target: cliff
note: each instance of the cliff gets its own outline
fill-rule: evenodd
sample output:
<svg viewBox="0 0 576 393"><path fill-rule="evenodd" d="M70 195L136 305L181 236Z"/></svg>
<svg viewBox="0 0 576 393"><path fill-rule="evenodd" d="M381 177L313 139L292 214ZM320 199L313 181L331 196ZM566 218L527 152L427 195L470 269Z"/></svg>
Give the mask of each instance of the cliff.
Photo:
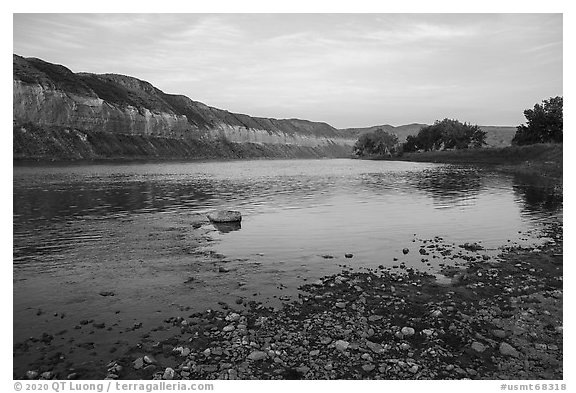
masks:
<svg viewBox="0 0 576 393"><path fill-rule="evenodd" d="M73 159L136 158L181 158L318 157L345 157L351 155L356 137L324 123L295 119L283 120L253 117L211 107L181 95L166 94L149 83L129 76L106 74L75 73L65 67L33 58L25 58L13 55L13 153L15 159L64 160Z"/></svg>

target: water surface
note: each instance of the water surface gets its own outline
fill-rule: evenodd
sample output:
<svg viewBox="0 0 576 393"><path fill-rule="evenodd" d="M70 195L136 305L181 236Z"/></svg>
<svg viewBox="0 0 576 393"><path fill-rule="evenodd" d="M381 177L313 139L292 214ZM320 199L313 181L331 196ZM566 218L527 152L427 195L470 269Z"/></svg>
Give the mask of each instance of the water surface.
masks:
<svg viewBox="0 0 576 393"><path fill-rule="evenodd" d="M235 299L266 299L293 294L300 284L340 270L343 264L359 269L401 263L432 272L439 271L438 260L424 265L417 251L421 241L439 236L452 245L477 242L494 253L503 245L533 243L545 224L562 216L562 201L547 186L530 177L520 177L467 166L420 163L348 160L280 160L177 163L116 164L14 167L14 234L13 261L15 342L47 332L71 329L82 319L104 320L111 329L88 332L78 331L79 338L111 346L118 345L119 330L141 322L149 328L161 318L185 311L214 307L219 300L234 304ZM217 228L206 222L197 226L198 216L214 209L239 209L243 214L242 228ZM116 296L100 296L101 291L112 291ZM405 247L411 250L407 256L401 252ZM355 255L350 259L343 257L347 252ZM86 355L78 348L79 359ZM221 266L230 272L219 272ZM71 346L63 341L61 347Z"/></svg>

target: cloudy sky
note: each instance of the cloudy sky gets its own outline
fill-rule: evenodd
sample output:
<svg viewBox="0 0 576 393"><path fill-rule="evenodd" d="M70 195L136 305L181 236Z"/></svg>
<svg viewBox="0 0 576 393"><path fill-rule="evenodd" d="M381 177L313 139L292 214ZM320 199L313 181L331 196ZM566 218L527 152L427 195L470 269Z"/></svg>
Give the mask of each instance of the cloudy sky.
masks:
<svg viewBox="0 0 576 393"><path fill-rule="evenodd" d="M74 72L119 73L146 80L167 93L183 94L212 106L256 116L283 118L300 118L326 122L338 128L389 124L398 125L416 122L428 123L447 117L482 125L517 125L524 122L523 110L551 96L562 95L562 14L14 14L13 53L65 65Z"/></svg>

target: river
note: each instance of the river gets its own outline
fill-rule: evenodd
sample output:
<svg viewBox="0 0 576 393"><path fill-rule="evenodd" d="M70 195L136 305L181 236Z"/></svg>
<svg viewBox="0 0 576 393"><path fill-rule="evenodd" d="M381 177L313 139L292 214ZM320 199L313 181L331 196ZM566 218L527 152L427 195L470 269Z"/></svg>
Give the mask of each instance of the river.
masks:
<svg viewBox="0 0 576 393"><path fill-rule="evenodd" d="M455 261L426 260L418 252L418 245L437 237L456 248L463 243L477 243L497 256L499 246L537 244L546 224L562 217L562 201L549 186L532 177L496 172L485 168L441 164L335 159L331 160L277 160L55 165L18 165L13 168L13 232L14 343L46 333L54 336L52 352L64 353L70 361L103 361L121 345L129 346L140 329L150 329L167 317L217 307L220 301L233 305L253 299L277 306L279 296L295 298L298 286L340 270L344 264L356 270L395 266L399 263L438 275L440 263L459 263ZM213 209L240 209L244 217L240 228L216 228L202 217ZM15 350L15 375L48 357ZM106 325L88 332L80 322L93 321Z"/></svg>

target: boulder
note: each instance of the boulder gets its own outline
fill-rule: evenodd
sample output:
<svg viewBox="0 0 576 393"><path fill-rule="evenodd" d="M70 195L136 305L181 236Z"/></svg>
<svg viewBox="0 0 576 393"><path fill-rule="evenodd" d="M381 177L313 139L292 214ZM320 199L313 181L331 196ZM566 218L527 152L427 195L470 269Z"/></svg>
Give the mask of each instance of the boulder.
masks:
<svg viewBox="0 0 576 393"><path fill-rule="evenodd" d="M240 211L226 210L215 211L207 214L208 219L212 222L219 223L227 223L240 222L242 218Z"/></svg>

